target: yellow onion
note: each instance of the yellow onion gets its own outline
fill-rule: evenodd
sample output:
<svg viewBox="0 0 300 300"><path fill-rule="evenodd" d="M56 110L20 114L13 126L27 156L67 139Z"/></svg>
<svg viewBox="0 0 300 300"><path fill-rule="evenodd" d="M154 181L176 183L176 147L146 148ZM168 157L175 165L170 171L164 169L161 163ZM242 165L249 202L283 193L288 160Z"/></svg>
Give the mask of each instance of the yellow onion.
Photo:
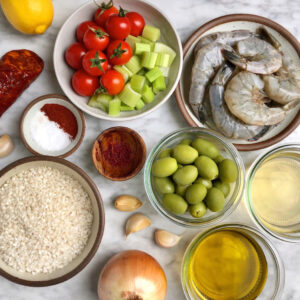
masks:
<svg viewBox="0 0 300 300"><path fill-rule="evenodd" d="M100 275L98 285L98 295L100 300L165 300L167 289L167 282L165 274L162 268L156 260L151 256L144 252L136 250L129 250L120 253L112 257L105 265Z"/></svg>

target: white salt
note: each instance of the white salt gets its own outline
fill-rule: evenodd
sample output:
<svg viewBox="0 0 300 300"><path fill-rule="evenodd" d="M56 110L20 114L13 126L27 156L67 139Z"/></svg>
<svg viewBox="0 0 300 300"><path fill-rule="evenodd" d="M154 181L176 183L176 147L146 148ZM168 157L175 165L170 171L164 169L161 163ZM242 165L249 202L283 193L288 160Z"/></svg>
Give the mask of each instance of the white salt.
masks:
<svg viewBox="0 0 300 300"><path fill-rule="evenodd" d="M72 141L71 136L58 126L57 122L50 121L46 115L42 111L38 110L34 115L31 121L31 125L30 132L33 139L43 150L50 151L59 151L68 147Z"/></svg>

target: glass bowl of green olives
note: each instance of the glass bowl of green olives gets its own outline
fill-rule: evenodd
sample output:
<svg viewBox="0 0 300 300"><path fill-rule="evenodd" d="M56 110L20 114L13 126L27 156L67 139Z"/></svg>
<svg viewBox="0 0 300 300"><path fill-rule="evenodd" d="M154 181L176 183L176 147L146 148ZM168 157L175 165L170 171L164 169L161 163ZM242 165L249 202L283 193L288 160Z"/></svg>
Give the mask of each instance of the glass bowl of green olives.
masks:
<svg viewBox="0 0 300 300"><path fill-rule="evenodd" d="M235 147L227 141L220 135L209 129L203 128L185 128L171 133L162 139L152 150L147 159L144 171L144 182L147 195L154 208L162 215L179 225L189 227L210 226L222 220L234 211L241 199L245 185L245 171L242 159Z"/></svg>

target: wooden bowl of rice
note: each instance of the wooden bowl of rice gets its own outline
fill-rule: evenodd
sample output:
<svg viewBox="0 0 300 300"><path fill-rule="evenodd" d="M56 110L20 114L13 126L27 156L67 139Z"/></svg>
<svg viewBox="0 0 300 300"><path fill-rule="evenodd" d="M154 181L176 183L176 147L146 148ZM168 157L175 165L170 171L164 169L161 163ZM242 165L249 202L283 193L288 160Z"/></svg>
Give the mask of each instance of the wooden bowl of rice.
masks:
<svg viewBox="0 0 300 300"><path fill-rule="evenodd" d="M11 164L0 171L0 275L18 284L39 287L57 284L67 280L79 273L91 260L97 251L103 235L105 223L104 206L97 187L90 177L79 167L61 158L44 156L40 157L30 157L19 160Z"/></svg>

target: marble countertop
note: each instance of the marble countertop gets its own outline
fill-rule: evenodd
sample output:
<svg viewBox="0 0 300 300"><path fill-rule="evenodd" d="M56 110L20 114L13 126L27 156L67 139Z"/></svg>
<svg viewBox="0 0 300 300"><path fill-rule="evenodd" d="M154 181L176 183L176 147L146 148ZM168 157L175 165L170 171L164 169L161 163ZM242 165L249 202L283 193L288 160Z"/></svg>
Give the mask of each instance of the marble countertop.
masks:
<svg viewBox="0 0 300 300"><path fill-rule="evenodd" d="M95 181L100 191L105 204L106 218L106 226L104 236L98 252L89 265L78 275L66 282L55 286L43 288L32 288L19 286L0 277L0 300L97 300L97 281L101 268L112 255L122 250L129 249L140 249L148 252L162 264L168 279L168 291L167 300L184 300L184 295L181 288L180 277L180 269L182 257L185 249L193 236L201 230L188 230L177 226L164 219L156 213L147 199L143 185L143 177L141 173L133 179L125 182L112 182L100 176L93 166L90 155L90 151L93 141L100 132L107 128L117 125L128 126L138 131L145 140L148 152L165 135L179 128L187 127L173 96L165 105L149 115L135 121L119 123L100 120L86 115L87 131L83 142L79 149L67 159L77 164L87 172ZM54 43L58 30L70 14L87 0L53 0L55 8L55 17L52 25L43 36L26 36L19 33L11 27L0 11L0 56L10 50L24 48L31 49L41 55L45 61L45 68L42 74L0 120L0 135L6 133L12 136L16 147L13 153L9 157L0 160L0 169L16 160L30 155L23 145L19 137L18 126L21 113L31 100L41 95L49 93L62 93L54 74L52 58ZM183 41L200 25L212 19L226 14L237 13L249 13L261 15L277 22L286 28L300 40L300 4L299 0L284 1L280 0L187 0L183 1L175 0L149 0L163 11L172 21L179 33ZM148 215L151 219L153 225L149 228L131 236L126 241L124 235L124 224L130 214L117 212L112 205L116 196L123 193L129 193L137 196L145 202L140 211ZM300 265L300 246L272 240L279 252L284 262L286 271L286 283L282 299L298 300L300 296L300 277L299 273ZM156 228L160 228L183 234L184 238L177 247L168 250L160 248L153 242L153 233ZM253 225L242 200L240 205L232 215L223 222L238 222ZM241 153L247 167L261 151L256 151L249 153ZM298 129L282 142L300 142L300 126Z"/></svg>

